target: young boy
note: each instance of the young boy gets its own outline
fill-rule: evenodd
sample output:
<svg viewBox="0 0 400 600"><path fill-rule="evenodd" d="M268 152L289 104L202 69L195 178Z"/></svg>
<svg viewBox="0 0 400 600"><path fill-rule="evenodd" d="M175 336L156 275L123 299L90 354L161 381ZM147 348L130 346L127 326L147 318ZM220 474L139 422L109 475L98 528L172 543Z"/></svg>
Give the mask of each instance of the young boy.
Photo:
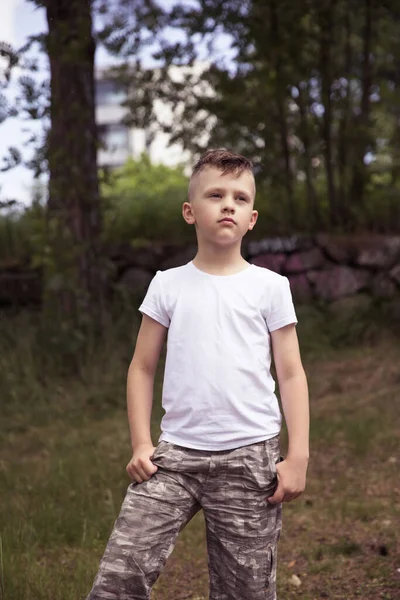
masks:
<svg viewBox="0 0 400 600"><path fill-rule="evenodd" d="M246 232L255 226L258 214L254 209L255 185L251 162L240 155L220 149L206 152L196 164L190 181L188 201L183 204L183 218L196 228L198 248L195 258L184 266L157 272L140 307L143 317L127 380L127 403L133 455L126 469L132 480L103 557L88 600L148 600L152 588L174 546L178 533L201 508L205 513L210 583L210 600L276 600L276 549L281 527L281 503L296 498L304 490L308 460L308 393L295 330L296 318L287 279L266 269L247 263L241 256L241 242ZM150 429L154 377L160 352L168 330L168 337L162 401L165 412L161 426L162 432L157 448L153 446ZM270 371L272 349L289 437L287 458L280 463L279 437L281 417Z"/></svg>

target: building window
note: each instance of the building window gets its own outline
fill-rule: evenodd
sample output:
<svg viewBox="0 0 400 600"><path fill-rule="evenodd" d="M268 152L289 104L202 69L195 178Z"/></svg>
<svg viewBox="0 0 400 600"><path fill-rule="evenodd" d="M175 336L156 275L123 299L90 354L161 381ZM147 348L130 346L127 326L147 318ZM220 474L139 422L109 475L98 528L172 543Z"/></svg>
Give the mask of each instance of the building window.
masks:
<svg viewBox="0 0 400 600"><path fill-rule="evenodd" d="M126 94L124 90L121 85L111 80L102 79L104 80L96 80L96 104L99 106L115 105L119 105L126 99Z"/></svg>
<svg viewBox="0 0 400 600"><path fill-rule="evenodd" d="M128 128L122 124L114 123L116 124L98 125L99 138L102 145L107 152L123 152L128 155L130 153L129 132Z"/></svg>

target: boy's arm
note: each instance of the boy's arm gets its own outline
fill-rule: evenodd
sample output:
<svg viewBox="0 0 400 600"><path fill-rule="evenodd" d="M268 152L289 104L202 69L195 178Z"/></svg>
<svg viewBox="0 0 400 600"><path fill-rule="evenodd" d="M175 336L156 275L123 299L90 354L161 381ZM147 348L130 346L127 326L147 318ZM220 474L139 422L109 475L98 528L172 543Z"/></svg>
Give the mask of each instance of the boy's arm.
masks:
<svg viewBox="0 0 400 600"><path fill-rule="evenodd" d="M144 314L137 338L135 350L128 372L127 383L127 409L133 455L126 469L130 477L139 483L148 479L156 472L157 468L150 460L155 448L151 440L150 426L153 398L154 379L160 354L166 334L167 328L148 316Z"/></svg>
<svg viewBox="0 0 400 600"><path fill-rule="evenodd" d="M267 499L272 503L278 503L284 501L289 501L299 496L305 489L306 476L309 454L309 411L308 390L306 377L301 360L295 325L293 324L271 332L273 354L278 380L282 406L288 431L288 453L286 459L282 462L277 464L278 486L273 496Z"/></svg>

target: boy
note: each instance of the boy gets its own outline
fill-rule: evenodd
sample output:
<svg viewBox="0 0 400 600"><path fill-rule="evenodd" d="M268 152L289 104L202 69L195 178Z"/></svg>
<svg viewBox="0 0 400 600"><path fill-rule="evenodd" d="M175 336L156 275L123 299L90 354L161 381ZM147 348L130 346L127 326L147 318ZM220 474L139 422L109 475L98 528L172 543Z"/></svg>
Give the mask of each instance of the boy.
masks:
<svg viewBox="0 0 400 600"><path fill-rule="evenodd" d="M133 358L128 372L127 403L133 455L126 469L132 479L101 563L88 600L149 600L152 587L172 550L179 532L199 510L203 508L206 526L210 582L210 600L276 600L276 547L281 527L281 503L295 498L304 490L308 458L308 393L295 330L296 318L287 279L266 269L249 264L242 258L240 250L243 235L254 227L258 214L254 209L255 185L251 162L240 155L220 149L206 152L195 166L189 185L189 196L182 209L185 221L196 228L198 251L194 259L184 266L157 272L139 309L143 315ZM168 334L167 355L164 378L162 432L157 448L153 446L150 430L154 375L167 330ZM281 417L270 371L272 349L289 437L288 456L280 463L279 438Z"/></svg>

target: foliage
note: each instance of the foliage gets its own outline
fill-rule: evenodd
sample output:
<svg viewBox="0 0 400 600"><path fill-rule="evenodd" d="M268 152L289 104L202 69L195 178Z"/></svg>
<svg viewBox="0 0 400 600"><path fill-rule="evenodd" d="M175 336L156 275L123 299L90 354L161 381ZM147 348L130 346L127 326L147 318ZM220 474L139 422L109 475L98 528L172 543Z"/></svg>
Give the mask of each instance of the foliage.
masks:
<svg viewBox="0 0 400 600"><path fill-rule="evenodd" d="M186 200L188 180L182 167L171 168L164 165L151 164L148 154L137 160L130 160L122 167L114 171L100 173L103 221L103 242L107 245L125 242L135 244L145 241L176 242L195 242L194 230L184 222L181 212L182 203ZM49 258L48 249L45 197L39 190L31 205L23 208L17 205L4 208L4 213L0 215L0 260L3 266L28 263L32 266L43 266ZM259 213L257 224L250 237L254 240L266 236L291 235L292 229L288 221L284 189L271 187L267 182L260 181L257 187L256 208ZM378 232L383 223L389 229L393 217L393 203L384 188L377 187L369 193L366 208L359 220L364 229ZM304 182L295 186L294 195L297 208L298 230L311 233L312 228L308 219L306 191ZM329 207L325 197L321 207L321 228L329 229ZM316 187L323 197L324 182L320 181Z"/></svg>
<svg viewBox="0 0 400 600"><path fill-rule="evenodd" d="M224 145L245 153L255 160L258 181L260 218L257 232L278 233L296 231L369 229L382 232L398 231L400 226L400 98L399 94L400 50L398 31L400 13L394 0L377 3L373 0L340 0L333 2L274 0L199 0L192 3L120 0L106 2L98 0L91 4L96 28L94 39L118 59L118 66L110 70L110 76L128 90L126 124L144 127L150 137L161 130L169 135L171 142L178 141L195 156L207 147ZM45 35L30 38L25 46L17 51L4 44L0 45L0 53L7 62L1 87L1 120L18 112L28 118L46 120L49 114L50 91L46 82L35 83L34 74L37 66L28 53L36 45L48 52ZM117 195L106 192L107 235L115 239L120 231L123 238L140 235L139 226L128 232L121 219L110 220L111 202ZM6 87L17 64L21 71L21 94L18 103L7 102ZM151 239L167 228L145 216L143 199L136 220ZM48 138L46 133L41 142L42 150L31 163L37 173L46 168ZM18 149L13 147L2 168L9 168L22 159ZM181 236L181 220L171 227ZM169 107L170 116L159 110L161 103ZM156 212L169 222L162 205ZM40 6L48 6L44 0L34 0ZM111 222L117 229L111 233ZM151 58L155 67L149 68Z"/></svg>
<svg viewBox="0 0 400 600"><path fill-rule="evenodd" d="M187 198L188 179L184 173L183 167L170 167L152 164L148 156L144 154L137 160L130 160L122 167L114 171L100 173L104 229L102 237L105 244L117 244L122 242L137 243L144 241L161 241L173 243L187 241L194 241L194 230L184 222L181 211L182 204ZM40 197L25 209L9 210L0 216L0 259L3 265L28 263L32 266L52 268L51 257L48 252L48 238L45 201ZM57 280L53 278L53 284L57 285Z"/></svg>
<svg viewBox="0 0 400 600"><path fill-rule="evenodd" d="M46 149L49 124L48 120L50 105L50 88L48 80L39 75L39 61L37 57L37 52L46 52L46 35L29 36L25 44L20 49L13 48L10 44L0 41L0 53L3 69L0 73L0 124L8 118L13 118L17 117L24 122L24 130L28 135L22 149L13 145L8 147L7 153L2 159L1 171L6 171L18 165L22 164L33 171L35 177L39 177L42 173L47 172ZM37 131L37 126L33 129L26 126L27 124L40 123L42 131ZM17 91L12 94L10 88L11 83L16 83L12 89ZM27 156L27 150L31 150L31 155Z"/></svg>
<svg viewBox="0 0 400 600"><path fill-rule="evenodd" d="M44 249L45 210L42 199L36 197L31 205L23 208L17 204L14 206L8 207L4 214L0 214L0 259L2 266L29 264L32 266L40 266L42 263L42 258Z"/></svg>
<svg viewBox="0 0 400 600"><path fill-rule="evenodd" d="M105 239L111 242L153 240L173 242L192 239L190 228L184 221L181 212L182 203L186 200L188 181L181 167L172 168L162 165L152 164L148 156L144 154L138 161L130 160L121 168L109 174L102 185L102 191L104 206L104 230Z"/></svg>
<svg viewBox="0 0 400 600"><path fill-rule="evenodd" d="M371 0L342 0L323 3L313 0L298 2L269 0L225 1L200 0L196 3L174 3L174 7L150 13L154 29L153 57L159 64L153 71L137 60L137 46L133 56L129 43L149 23L130 1L120 2L117 16L110 10L102 39L109 51L127 59L126 66L115 69L115 76L125 82L130 81L132 92L126 104L130 112L130 122L140 127L160 127L196 155L210 145L232 147L252 157L259 165L259 177L268 184L270 194L284 197L287 223L294 229L300 225L297 188L303 181L308 221L314 230L322 227L348 229L369 227L371 220L365 213L375 203L376 175L387 173L389 177L378 187L386 196L390 220L385 216L380 224L382 230L398 230L400 225L399 172L399 39L397 33L400 15L396 2L377 3ZM160 99L171 107L173 118L167 120L157 111ZM222 33L229 37L231 48L224 53L217 50ZM327 220L323 215L326 198L328 202ZM121 37L115 33L122 21Z"/></svg>

